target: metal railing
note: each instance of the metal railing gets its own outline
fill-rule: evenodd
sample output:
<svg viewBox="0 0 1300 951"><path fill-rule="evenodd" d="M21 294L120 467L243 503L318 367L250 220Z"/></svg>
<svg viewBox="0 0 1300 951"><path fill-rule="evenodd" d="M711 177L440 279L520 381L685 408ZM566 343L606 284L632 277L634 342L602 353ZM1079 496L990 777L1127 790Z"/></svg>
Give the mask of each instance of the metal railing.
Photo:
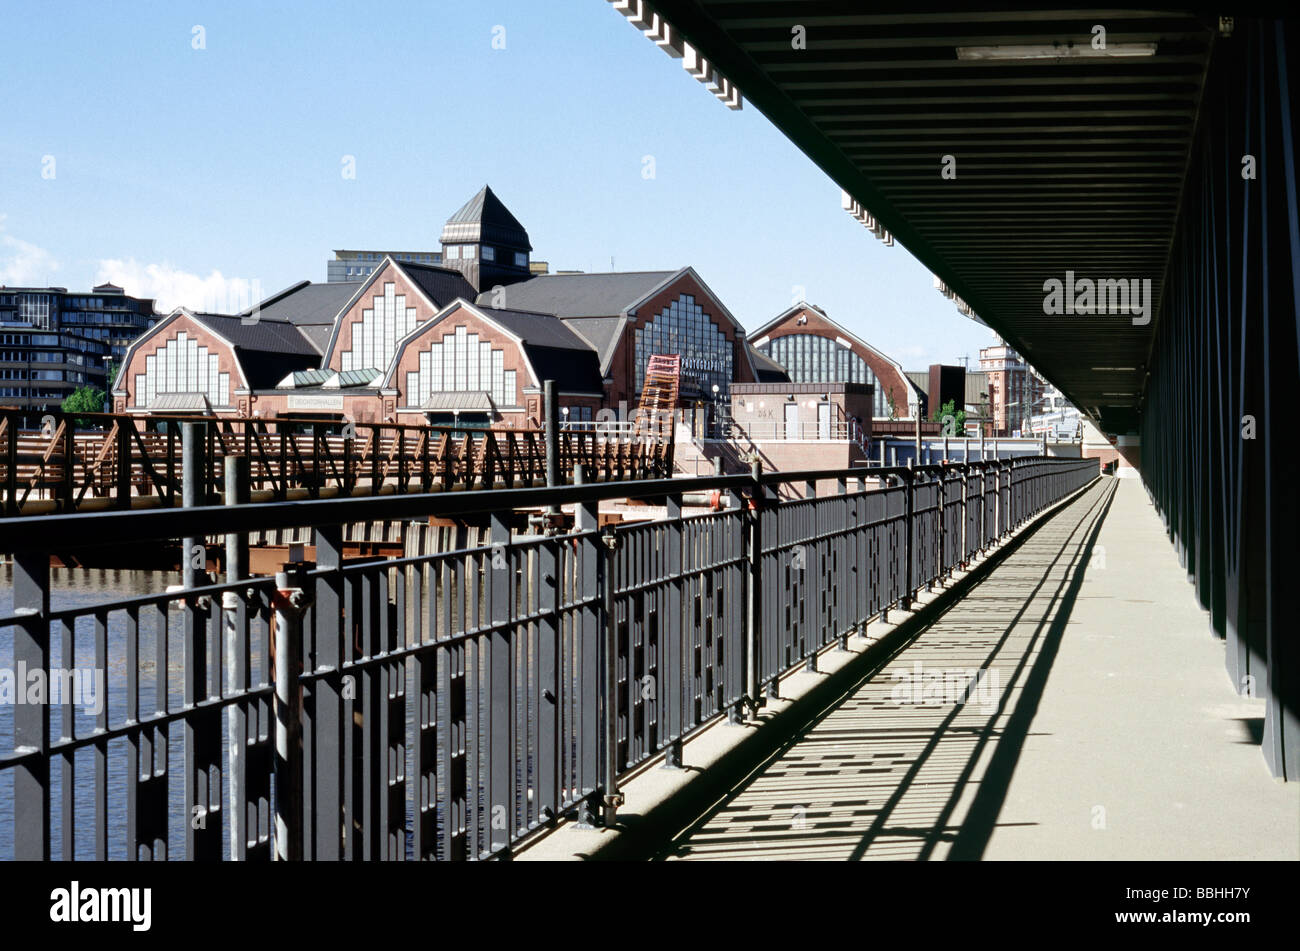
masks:
<svg viewBox="0 0 1300 951"><path fill-rule="evenodd" d="M14 614L0 619L0 645L11 643L14 669L106 672L107 702L88 713L67 704L15 704L0 735L0 855L10 832L14 858L463 859L506 855L537 830L569 815L594 824L613 820L625 773L658 756L675 766L685 740L723 715L736 722L760 706L781 675L800 664L816 667L818 653L941 578L1050 505L1097 477L1097 461L1037 458L907 469L854 469L490 491L49 516L36 533L22 520L0 521L0 551L13 553ZM314 525L318 561L271 579L238 579L171 592L51 611L49 553L64 545L202 536ZM383 561L342 563L342 524L356 520L477 514L489 520L489 544L461 550ZM599 502L629 496L667 500L666 520L599 528ZM573 505L574 530L554 535L514 535L510 526L514 508ZM718 490L731 499L723 511L683 517L682 496ZM803 495L782 501L775 496L792 483Z"/></svg>
<svg viewBox="0 0 1300 951"><path fill-rule="evenodd" d="M312 420L176 416L140 418L125 415L48 412L43 430L21 431L18 411L0 410L0 517L68 512L83 508L128 508L145 504L176 505L182 491L181 425L194 422L203 426L199 494L212 498L221 493L223 459L230 454L248 458L253 498L277 500L404 492L545 485L546 447L542 429L496 430L477 428ZM589 481L666 477L672 474L672 433L646 432L635 438L620 430L562 428L557 440L563 472L580 463ZM162 423L163 432L141 428Z"/></svg>

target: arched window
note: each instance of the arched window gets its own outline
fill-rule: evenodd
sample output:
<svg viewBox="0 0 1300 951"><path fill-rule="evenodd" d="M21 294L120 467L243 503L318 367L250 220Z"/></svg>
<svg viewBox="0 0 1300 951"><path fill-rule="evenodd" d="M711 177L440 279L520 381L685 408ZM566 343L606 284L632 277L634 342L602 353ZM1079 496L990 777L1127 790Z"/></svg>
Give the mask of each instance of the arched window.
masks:
<svg viewBox="0 0 1300 951"><path fill-rule="evenodd" d="M784 366L793 383L823 383L838 382L868 384L873 386L873 417L885 417L889 416L887 395L869 365L851 349L829 338L814 334L791 334L770 340L757 349Z"/></svg>
<svg viewBox="0 0 1300 951"><path fill-rule="evenodd" d="M639 392L642 388L649 357L658 354L681 354L682 379L695 382L703 394L711 395L713 385L719 386L719 399L728 399L729 385L733 378L734 346L696 301L693 295L682 294L645 325L635 330L635 388Z"/></svg>

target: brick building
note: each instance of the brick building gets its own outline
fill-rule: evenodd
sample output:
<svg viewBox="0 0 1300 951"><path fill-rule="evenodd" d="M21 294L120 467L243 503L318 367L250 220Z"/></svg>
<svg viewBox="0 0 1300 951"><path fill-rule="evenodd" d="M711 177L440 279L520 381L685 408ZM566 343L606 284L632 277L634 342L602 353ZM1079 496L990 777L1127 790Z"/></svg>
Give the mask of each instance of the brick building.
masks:
<svg viewBox="0 0 1300 951"><path fill-rule="evenodd" d="M901 366L833 321L821 308L800 301L751 334L749 340L754 349L783 368L793 383L823 383L838 382L871 385L874 393L870 416L874 418L914 418L921 408L922 395L905 374Z"/></svg>
<svg viewBox="0 0 1300 951"><path fill-rule="evenodd" d="M221 415L450 423L519 427L540 423L542 382L554 378L571 421L592 419L604 407L626 415L635 408L650 354L675 353L682 355L681 406L685 409L726 406L732 384L784 378L781 368L750 350L742 327L694 270L533 276L529 235L489 188L485 187L449 219L442 233L442 266L384 256L361 281L299 282L240 315L204 314L178 308L132 344L112 392L115 410L143 415L185 407Z"/></svg>
<svg viewBox="0 0 1300 951"><path fill-rule="evenodd" d="M1010 436L1018 432L1030 430L1030 418L1038 412L1044 393L1045 383L1020 356L1017 352L1004 343L980 349L980 369L986 373L987 390L993 436Z"/></svg>

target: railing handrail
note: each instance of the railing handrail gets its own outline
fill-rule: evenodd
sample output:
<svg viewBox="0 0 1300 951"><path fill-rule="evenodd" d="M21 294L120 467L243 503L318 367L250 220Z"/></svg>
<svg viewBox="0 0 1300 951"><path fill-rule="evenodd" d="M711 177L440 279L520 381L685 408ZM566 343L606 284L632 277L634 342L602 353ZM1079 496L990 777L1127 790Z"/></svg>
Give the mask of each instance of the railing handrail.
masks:
<svg viewBox="0 0 1300 951"><path fill-rule="evenodd" d="M851 468L761 473L756 482L752 475L716 475L528 488L495 489L259 503L60 514L41 515L38 532L27 519L0 519L0 553L70 545L116 545L122 538L149 541L293 527L435 516L452 517L624 498L645 498L805 482L892 477L907 480L919 473L996 466L1015 468L1038 463L1064 466L1093 460L1050 457L1021 457L1013 459L933 464L915 467Z"/></svg>

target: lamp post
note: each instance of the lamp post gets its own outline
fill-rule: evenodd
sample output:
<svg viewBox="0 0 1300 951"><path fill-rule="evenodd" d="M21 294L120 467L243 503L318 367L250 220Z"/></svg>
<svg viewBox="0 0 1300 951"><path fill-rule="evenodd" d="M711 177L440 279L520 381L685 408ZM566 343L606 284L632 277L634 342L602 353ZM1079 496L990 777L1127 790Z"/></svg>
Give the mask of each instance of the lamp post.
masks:
<svg viewBox="0 0 1300 951"><path fill-rule="evenodd" d="M720 389L719 385L714 383L711 388L714 406L714 419L713 424L715 432L720 433L721 427L719 404L718 402Z"/></svg>

